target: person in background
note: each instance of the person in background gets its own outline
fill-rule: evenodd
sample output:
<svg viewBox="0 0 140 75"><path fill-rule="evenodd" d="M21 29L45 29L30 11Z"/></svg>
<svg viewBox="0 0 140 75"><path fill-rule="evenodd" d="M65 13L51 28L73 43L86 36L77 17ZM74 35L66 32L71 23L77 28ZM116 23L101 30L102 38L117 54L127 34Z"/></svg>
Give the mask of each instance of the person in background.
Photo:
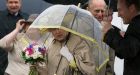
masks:
<svg viewBox="0 0 140 75"><path fill-rule="evenodd" d="M103 23L104 20L109 20L110 25L111 24L113 12L114 11L110 9L108 12L107 6L104 0L89 0L89 4L88 5L87 10L89 10L94 17L100 22L100 26L98 26L99 30L96 29L98 28L95 28L95 32L101 32L101 33L98 34L95 34L95 36L102 35L100 37L104 36L103 35L102 33L101 30L102 32L102 28L104 24ZM98 75L114 75L114 64L115 54L112 49L113 48L111 48L106 44L102 41L102 38L100 40L96 40L100 42L101 40L101 45L102 49L107 51L109 55L109 60L106 65L105 64L99 73L98 71Z"/></svg>
<svg viewBox="0 0 140 75"><path fill-rule="evenodd" d="M16 26L16 22L20 19L24 19L27 20L29 15L28 14L21 11L22 4L22 0L6 0L6 3L7 9L3 10L1 13L2 21L4 21L4 25L6 25L6 29L7 33L9 33L13 30L14 30Z"/></svg>
<svg viewBox="0 0 140 75"><path fill-rule="evenodd" d="M7 63L8 61L6 57L7 57L7 53L1 48L0 49L0 55L1 53L0 58L0 75L4 75L5 69L7 67ZM4 37L6 34L5 35L6 29L5 31L4 26L0 26L0 38ZM2 20L1 15L1 11L0 14L0 20ZM3 25L3 22L0 22L0 25Z"/></svg>
<svg viewBox="0 0 140 75"><path fill-rule="evenodd" d="M90 11L93 16L94 14L94 16L100 23L103 19L104 13L106 9L106 4L104 0L89 0L89 3L87 9L88 10Z"/></svg>
<svg viewBox="0 0 140 75"><path fill-rule="evenodd" d="M20 10L22 5L22 0L6 0L6 3L7 9L6 9L2 11L1 10L0 17L0 25L1 23L0 30L0 39L4 37L5 35L9 33L13 30L14 30L16 26L16 22L20 19L27 19L28 18L28 14L24 13ZM0 49L0 75L4 75L4 73L8 63L7 56L7 52L1 48Z"/></svg>
<svg viewBox="0 0 140 75"><path fill-rule="evenodd" d="M117 6L118 10L118 16L120 16L123 20L124 24L129 24L129 25L124 35L125 36L120 35L120 30L116 27L113 26L113 27L109 24L104 25L103 29L102 30L104 34L105 35L103 40L111 47L115 50L116 55L120 58L124 58L124 70L123 75L139 75L140 73L140 63L139 65L140 61L140 30L139 32L140 26L140 0L118 0Z"/></svg>
<svg viewBox="0 0 140 75"><path fill-rule="evenodd" d="M5 49L8 53L8 59L9 63L7 67L5 72L7 73L4 75L28 75L30 70L30 65L26 63L25 62L21 56L22 55L22 51L27 47L28 47L28 45L33 43L36 42L34 43L44 46L47 44L44 45L44 38L46 41L46 36L45 34L41 34L39 29L33 28L32 30L32 28L27 30L27 29L29 26L35 19L38 15L39 14L33 14L31 15L30 15L28 20L26 21L22 19L17 22L16 24L16 28L10 33L5 36L1 39L0 40L0 47ZM39 66L38 64L37 69L39 71L39 75L46 75L47 69L46 70L46 65L41 65ZM27 32L20 31L24 29L23 28L25 28L24 30Z"/></svg>

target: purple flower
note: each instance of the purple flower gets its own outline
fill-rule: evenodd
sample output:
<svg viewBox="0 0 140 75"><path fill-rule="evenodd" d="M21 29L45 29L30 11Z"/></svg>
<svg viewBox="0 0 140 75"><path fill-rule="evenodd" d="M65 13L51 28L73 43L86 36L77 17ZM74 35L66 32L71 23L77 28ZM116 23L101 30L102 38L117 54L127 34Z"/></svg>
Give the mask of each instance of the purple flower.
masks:
<svg viewBox="0 0 140 75"><path fill-rule="evenodd" d="M38 50L40 52L43 54L47 53L46 52L46 47L42 47L44 48L39 47Z"/></svg>

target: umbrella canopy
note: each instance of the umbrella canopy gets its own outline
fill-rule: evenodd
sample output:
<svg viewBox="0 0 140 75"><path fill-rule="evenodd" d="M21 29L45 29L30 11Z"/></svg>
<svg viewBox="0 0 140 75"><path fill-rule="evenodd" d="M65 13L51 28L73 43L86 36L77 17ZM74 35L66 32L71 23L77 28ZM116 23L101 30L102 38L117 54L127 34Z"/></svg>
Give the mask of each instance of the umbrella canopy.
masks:
<svg viewBox="0 0 140 75"><path fill-rule="evenodd" d="M102 66L107 62L108 58L107 51L103 50L101 46L101 43L98 41L101 41L101 37L103 36L95 36L97 35L101 35L101 30L100 30L98 25L100 25L100 23L91 15L89 11L84 10L74 5L56 5L52 6L47 9L41 13L35 21L34 21L30 27L31 28L41 28L45 29L52 28L58 28L62 29L71 33L79 36L91 42L92 42L92 46L91 47L94 51L92 52L98 53L94 55L96 55L97 71L99 71Z"/></svg>
<svg viewBox="0 0 140 75"><path fill-rule="evenodd" d="M52 4L60 4L67 5L71 4L78 5L80 2L81 4L81 8L83 8L87 7L88 3L89 0L43 0L45 1ZM114 12L117 11L117 0L105 0L106 4L110 6L110 8L112 8Z"/></svg>

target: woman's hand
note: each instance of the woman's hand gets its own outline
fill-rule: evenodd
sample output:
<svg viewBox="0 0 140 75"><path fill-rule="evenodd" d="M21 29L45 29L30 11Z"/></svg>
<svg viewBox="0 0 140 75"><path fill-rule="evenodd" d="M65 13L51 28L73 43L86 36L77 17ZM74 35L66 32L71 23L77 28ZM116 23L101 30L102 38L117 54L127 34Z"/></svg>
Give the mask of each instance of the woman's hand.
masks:
<svg viewBox="0 0 140 75"><path fill-rule="evenodd" d="M21 31L22 31L23 28L25 24L22 22L26 21L23 19L22 19L18 20L18 22L16 24L16 30Z"/></svg>
<svg viewBox="0 0 140 75"><path fill-rule="evenodd" d="M108 21L103 21L102 23L103 27L102 30L103 34L106 34L108 31L112 26L110 22Z"/></svg>

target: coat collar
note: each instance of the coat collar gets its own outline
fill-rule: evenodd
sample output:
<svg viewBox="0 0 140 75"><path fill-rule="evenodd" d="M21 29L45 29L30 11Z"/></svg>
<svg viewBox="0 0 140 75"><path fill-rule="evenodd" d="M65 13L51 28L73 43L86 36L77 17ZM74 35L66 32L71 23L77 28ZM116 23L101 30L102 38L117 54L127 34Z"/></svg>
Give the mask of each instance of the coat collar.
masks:
<svg viewBox="0 0 140 75"><path fill-rule="evenodd" d="M6 11L5 9L3 14L6 16L10 16L8 15L15 16L23 16L23 13L20 11L15 14L11 14L7 8Z"/></svg>

